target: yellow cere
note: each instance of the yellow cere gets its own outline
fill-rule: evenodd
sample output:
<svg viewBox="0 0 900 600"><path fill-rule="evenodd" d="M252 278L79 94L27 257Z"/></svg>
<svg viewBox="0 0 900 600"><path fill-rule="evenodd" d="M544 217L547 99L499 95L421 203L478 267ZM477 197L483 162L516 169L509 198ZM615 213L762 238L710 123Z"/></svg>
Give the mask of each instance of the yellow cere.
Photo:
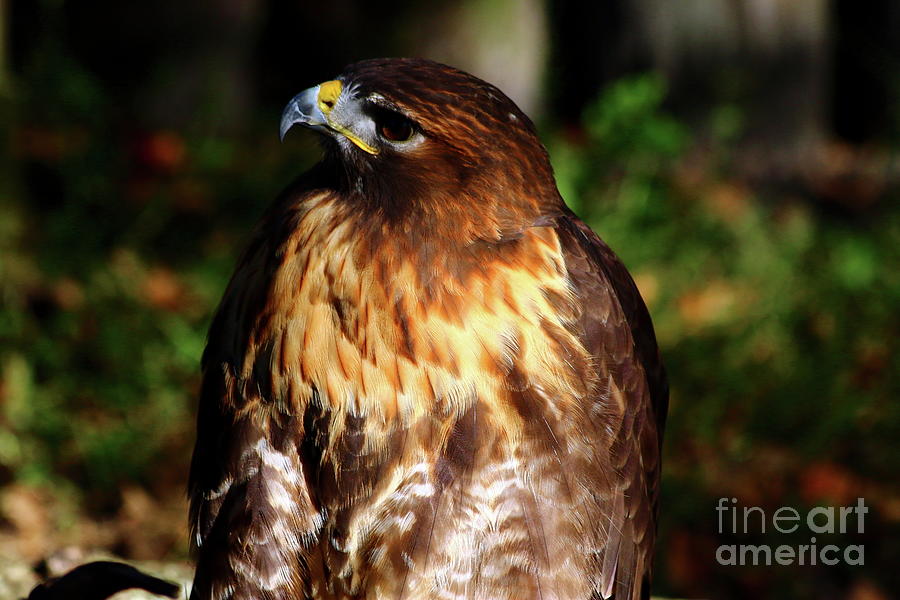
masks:
<svg viewBox="0 0 900 600"><path fill-rule="evenodd" d="M342 90L342 83L338 80L333 80L320 84L317 100L319 109L325 114L330 113L336 104Z"/></svg>
<svg viewBox="0 0 900 600"><path fill-rule="evenodd" d="M350 130L330 118L330 114L334 109L337 103L342 90L342 83L338 80L332 80L320 84L317 96L318 107L324 115L329 127L343 135L359 148L368 153L374 155L378 154L378 149L370 145L357 136Z"/></svg>

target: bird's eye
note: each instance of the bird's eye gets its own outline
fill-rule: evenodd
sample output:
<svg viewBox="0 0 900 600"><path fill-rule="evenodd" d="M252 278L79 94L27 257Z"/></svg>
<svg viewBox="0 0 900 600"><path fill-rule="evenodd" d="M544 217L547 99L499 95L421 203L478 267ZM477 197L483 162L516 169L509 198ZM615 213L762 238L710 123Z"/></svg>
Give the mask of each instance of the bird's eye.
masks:
<svg viewBox="0 0 900 600"><path fill-rule="evenodd" d="M392 142L401 142L408 141L413 135L415 131L415 126L413 122L402 114L391 111L382 111L376 118L377 129L380 136L385 139Z"/></svg>

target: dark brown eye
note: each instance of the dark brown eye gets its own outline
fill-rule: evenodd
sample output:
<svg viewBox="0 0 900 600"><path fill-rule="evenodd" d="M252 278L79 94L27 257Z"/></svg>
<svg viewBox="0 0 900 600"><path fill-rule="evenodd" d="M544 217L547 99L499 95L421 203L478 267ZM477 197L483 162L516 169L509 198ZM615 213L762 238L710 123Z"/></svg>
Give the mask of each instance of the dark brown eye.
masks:
<svg viewBox="0 0 900 600"><path fill-rule="evenodd" d="M383 111L378 117L376 121L379 135L385 139L392 142L403 142L408 140L413 136L415 129L414 124L406 117L398 113L390 111Z"/></svg>

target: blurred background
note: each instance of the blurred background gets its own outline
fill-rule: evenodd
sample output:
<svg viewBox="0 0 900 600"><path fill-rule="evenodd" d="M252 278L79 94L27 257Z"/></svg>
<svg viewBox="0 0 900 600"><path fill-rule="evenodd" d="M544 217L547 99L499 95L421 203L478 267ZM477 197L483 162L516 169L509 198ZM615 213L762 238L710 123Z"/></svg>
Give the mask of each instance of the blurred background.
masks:
<svg viewBox="0 0 900 600"><path fill-rule="evenodd" d="M281 145L276 134L282 107L296 92L338 74L346 63L368 57L416 55L451 63L497 84L533 116L551 153L563 197L624 258L650 307L671 380L672 398L665 445L663 499L654 591L660 595L699 598L893 598L900 587L900 351L900 4L887 0L608 0L601 2L530 0L399 1L183 0L0 0L0 510L0 560L37 561L65 546L102 548L129 559L186 560L187 550L185 484L193 438L199 360L209 319L253 223L281 188L318 159L314 135L293 134ZM818 535L818 544L865 544L865 566L721 566L714 557L719 544L809 544L810 533L720 535L715 507L721 496L764 508L851 505L862 496L870 508L864 534Z"/></svg>

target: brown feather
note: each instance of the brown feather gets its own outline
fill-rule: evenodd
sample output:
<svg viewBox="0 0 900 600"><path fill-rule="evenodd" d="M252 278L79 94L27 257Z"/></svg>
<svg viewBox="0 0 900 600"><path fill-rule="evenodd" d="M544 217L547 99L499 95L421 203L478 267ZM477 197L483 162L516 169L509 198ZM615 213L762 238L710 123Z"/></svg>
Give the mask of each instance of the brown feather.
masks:
<svg viewBox="0 0 900 600"><path fill-rule="evenodd" d="M547 156L526 116L496 88L460 71L425 61L390 59L352 65L341 78L358 98L371 97L414 118L426 140L408 152L386 149L376 157L329 145L325 161L286 190L267 214L237 268L209 332L190 485L192 525L198 559L193 598L203 600L266 598L353 598L632 599L647 594L656 524L661 437L667 390L648 314L625 268L599 238L565 208L557 193Z"/></svg>

